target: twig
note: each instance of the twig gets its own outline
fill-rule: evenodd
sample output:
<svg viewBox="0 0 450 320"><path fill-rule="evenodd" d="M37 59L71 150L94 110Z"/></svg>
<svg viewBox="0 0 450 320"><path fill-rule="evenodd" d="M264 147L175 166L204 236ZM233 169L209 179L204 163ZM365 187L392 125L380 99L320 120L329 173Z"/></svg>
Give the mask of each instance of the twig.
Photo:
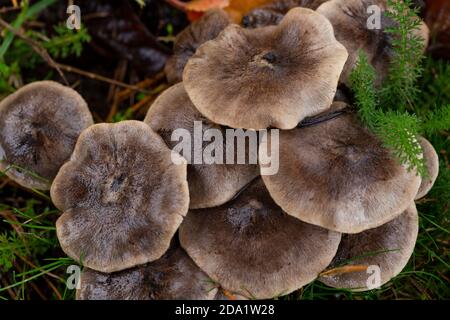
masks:
<svg viewBox="0 0 450 320"><path fill-rule="evenodd" d="M10 288L8 288L7 291L10 296L13 300L16 300L17 298L17 296L14 291ZM9 285L7 281L5 280L7 279L2 278L2 283L4 287L8 287Z"/></svg>
<svg viewBox="0 0 450 320"><path fill-rule="evenodd" d="M111 85L107 100L110 103L112 99L112 102L110 110L106 120L106 122L112 122L112 120L115 114L116 114L120 103L118 97L118 93L119 91L116 85ZM126 60L121 60L119 63L118 67L117 67L114 75L114 79L118 81L123 81L124 78L126 73L127 67L128 65Z"/></svg>
<svg viewBox="0 0 450 320"><path fill-rule="evenodd" d="M145 93L149 93L149 91L144 89L142 89L137 86L124 83L110 78L106 77L90 72L85 71L71 66L59 63L57 63L57 66L61 69L67 72L79 74L79 75L92 79L104 82L115 85L132 90L133 91L141 92Z"/></svg>
<svg viewBox="0 0 450 320"><path fill-rule="evenodd" d="M0 25L8 30L15 35L23 40L30 45L37 54L51 67L55 69L64 81L66 85L70 85L69 84L64 74L61 70L58 65L51 57L48 53L46 49L42 47L40 43L28 37L22 30L18 30L0 17Z"/></svg>
<svg viewBox="0 0 450 320"><path fill-rule="evenodd" d="M41 271L46 271L41 267L37 266L22 256L21 255L17 255L20 259L31 267L35 269L39 269ZM60 281L64 282L64 279L50 272L46 272L45 276L46 275L47 275Z"/></svg>
<svg viewBox="0 0 450 320"><path fill-rule="evenodd" d="M0 9L0 14L3 14L8 13L12 11L17 11L21 9L20 7L4 7Z"/></svg>
<svg viewBox="0 0 450 320"><path fill-rule="evenodd" d="M157 74L152 78L146 79L136 84L136 86L142 89L148 88L154 84L158 83L163 80L165 76L165 72L161 72ZM118 93L119 98L123 101L124 100L134 93L134 90L126 89L124 89Z"/></svg>
<svg viewBox="0 0 450 320"><path fill-rule="evenodd" d="M148 95L150 96L147 96L138 102L134 105L129 108L134 112L138 111L139 109L148 104L155 99L154 98L152 95Z"/></svg>

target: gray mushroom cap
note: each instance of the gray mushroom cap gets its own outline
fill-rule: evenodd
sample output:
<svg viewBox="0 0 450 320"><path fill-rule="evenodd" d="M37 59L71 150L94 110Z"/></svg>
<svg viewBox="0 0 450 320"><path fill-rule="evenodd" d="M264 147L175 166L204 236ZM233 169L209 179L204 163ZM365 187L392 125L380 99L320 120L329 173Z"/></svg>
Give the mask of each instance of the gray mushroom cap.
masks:
<svg viewBox="0 0 450 320"><path fill-rule="evenodd" d="M51 197L56 207L64 212L56 222L57 235L63 250L72 258L83 263L86 267L103 272L115 272L159 259L167 250L171 240L188 210L189 196L186 178L186 164L173 164L172 159L182 158L177 154L173 154L161 138L142 122L136 121L125 121L115 124L102 124L94 125L82 132L70 161L61 168L51 187Z"/></svg>
<svg viewBox="0 0 450 320"><path fill-rule="evenodd" d="M311 9L316 10L320 5L329 0L278 0L269 3L263 6L253 9L247 13L243 18L242 23L244 27L249 28L255 28L279 24L280 22L288 11L296 7L302 7Z"/></svg>
<svg viewBox="0 0 450 320"><path fill-rule="evenodd" d="M296 8L289 11L278 26L272 26L254 29L245 29L237 25L230 25L215 39L203 44L187 63L183 76L183 80L187 93L198 110L207 118L216 123L234 128L261 129L272 127L283 129L292 129L304 118L322 112L330 107L336 90L338 79L347 58L347 53L344 47L335 39L332 27L326 18L309 9Z"/></svg>
<svg viewBox="0 0 450 320"><path fill-rule="evenodd" d="M417 194L415 200L422 198L427 195L432 188L438 176L439 172L439 160L438 155L436 151L430 142L426 139L422 137L419 137L419 142L421 146L423 151L423 155L425 159L426 167L428 175L424 178L423 178Z"/></svg>
<svg viewBox="0 0 450 320"><path fill-rule="evenodd" d="M343 233L358 233L364 230L377 227L393 219L403 212L413 202L422 179L414 172L409 171L392 155L390 151L382 146L382 142L366 129L362 125L355 114L348 112L324 122L288 131L281 131L279 138L279 171L275 174L262 177L273 199L287 213L303 221ZM270 139L260 145L260 150L269 150ZM343 103L333 103L333 108Z"/></svg>
<svg viewBox="0 0 450 320"><path fill-rule="evenodd" d="M380 85L387 76L392 58L394 54L393 45L393 35L385 32L387 28L397 27L397 23L385 14L388 9L386 0L330 0L321 5L316 11L328 18L333 26L335 35L337 40L344 45L348 52L349 56L341 75L340 81L345 84L349 85L349 77L351 72L356 65L359 59L359 53L361 49L367 55L369 63L375 68L377 76L375 84ZM373 15L373 11L367 9L374 5L381 9L381 28L369 28L369 23ZM423 39L424 47L428 45L429 33L428 27L423 22L415 34Z"/></svg>
<svg viewBox="0 0 450 320"><path fill-rule="evenodd" d="M188 60L196 51L198 47L204 43L217 37L224 28L232 22L227 14L224 10L218 9L209 11L200 19L192 23L177 36L174 43L173 55L166 61L165 71L168 82L172 84L182 81L182 76L184 68Z"/></svg>
<svg viewBox="0 0 450 320"><path fill-rule="evenodd" d="M418 233L418 214L413 202L408 209L395 219L379 227L356 234L348 234L342 235L342 239L335 257L329 267L329 271L323 273L319 280L329 286L342 289L349 289L355 291L363 291L371 289L372 285L376 284L375 278L369 280L369 277L376 277L374 265L379 268L380 286L386 283L401 272L409 260L413 252ZM345 267L351 267L346 271L341 273Z"/></svg>
<svg viewBox="0 0 450 320"><path fill-rule="evenodd" d="M77 292L77 300L210 300L214 299L218 291L214 284L205 273L201 271L181 248L171 248L163 257L151 263L131 269L109 274L100 272L85 268L81 275L80 284L80 288Z"/></svg>
<svg viewBox="0 0 450 320"><path fill-rule="evenodd" d="M5 171L8 177L25 187L43 190L48 190L59 169L70 157L81 131L93 124L92 116L83 98L74 90L52 81L40 81L26 85L0 102L0 170Z"/></svg>
<svg viewBox="0 0 450 320"><path fill-rule="evenodd" d="M226 290L253 299L265 299L287 294L314 280L317 276L331 261L335 254L340 240L340 234L319 227L304 223L286 214L271 199L260 178L258 178L235 199L223 206L209 209L190 210L180 229L180 243L195 263Z"/></svg>
<svg viewBox="0 0 450 320"><path fill-rule="evenodd" d="M257 164L225 164L226 154L225 138L222 145L224 164L196 164L191 162L188 166L187 176L190 194L190 208L196 209L212 207L220 205L232 199L239 190L259 175L259 170ZM182 83L175 85L164 92L155 102L151 107L144 121L156 132L160 134L168 146L173 149L180 141L172 141L171 137L175 130L184 129L190 133L191 140L191 144L196 143L203 146L202 153L211 142L207 143L200 141L195 142L194 127L194 121L201 121L203 130L202 135L207 130L214 129L219 130L223 137L225 137L225 128L215 124L202 116L196 109L190 100L186 92ZM257 153L255 149L254 157L257 159ZM191 153L191 161L195 158ZM245 149L249 152L249 148Z"/></svg>

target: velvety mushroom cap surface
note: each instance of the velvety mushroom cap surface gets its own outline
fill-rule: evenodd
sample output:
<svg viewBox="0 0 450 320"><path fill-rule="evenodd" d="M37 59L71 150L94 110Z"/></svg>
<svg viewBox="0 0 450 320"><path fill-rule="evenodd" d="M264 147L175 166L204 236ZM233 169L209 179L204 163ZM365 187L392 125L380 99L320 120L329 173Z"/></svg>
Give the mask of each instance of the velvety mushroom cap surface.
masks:
<svg viewBox="0 0 450 320"><path fill-rule="evenodd" d="M417 193L421 180L415 172L408 172L377 138L361 125L355 114L347 113L318 124L280 132L279 143L279 171L275 174L262 177L273 199L289 214L303 221L344 233L356 233L379 226L391 220L400 214L410 205ZM267 150L270 140L260 145L260 149Z"/></svg>
<svg viewBox="0 0 450 320"><path fill-rule="evenodd" d="M243 26L247 28L254 28L267 26L272 25L277 25L283 18L286 13L290 10L296 7L302 7L311 9L316 10L320 5L329 0L277 0L279 1L274 1L266 5L253 9L247 13L244 17L242 21Z"/></svg>
<svg viewBox="0 0 450 320"><path fill-rule="evenodd" d="M57 235L63 250L72 258L83 263L86 267L103 272L111 272L118 271L155 260L161 257L168 248L172 238L188 209L189 196L186 178L186 164L175 165L172 161L171 152L160 137L145 124L137 121L126 121L115 124L100 124L89 127L81 134L70 161L63 166L55 179L51 189L51 196L54 204L65 213L56 221Z"/></svg>
<svg viewBox="0 0 450 320"><path fill-rule="evenodd" d="M341 82L349 85L349 77L352 70L358 62L360 49L367 55L369 61L375 69L377 75L376 84L379 85L387 76L390 63L394 53L393 48L393 36L385 32L387 28L397 27L396 22L385 14L387 7L387 0L332 0L324 3L316 11L328 18L334 28L336 39L345 46L349 55L341 76ZM369 29L368 25L374 13L367 9L374 4L381 9L381 28L375 28ZM416 33L424 39L425 47L428 41L428 33L426 25L422 23L421 30Z"/></svg>
<svg viewBox="0 0 450 320"><path fill-rule="evenodd" d="M148 264L131 269L109 274L103 273L89 269L83 270L81 277L80 288L77 292L77 300L210 300L214 299L218 291L205 273L199 269L184 251L180 248L175 249L170 249L162 258Z"/></svg>
<svg viewBox="0 0 450 320"><path fill-rule="evenodd" d="M423 151L423 155L425 159L428 176L422 179L421 186L420 184L419 190L415 198L416 200L421 198L425 196L432 188L438 176L439 172L439 160L438 155L432 144L426 139L420 136L419 141Z"/></svg>
<svg viewBox="0 0 450 320"><path fill-rule="evenodd" d="M369 278L374 272L365 268L371 266L378 266L380 271L380 285L384 284L401 272L407 263L413 252L418 233L418 214L413 202L408 209L395 219L379 227L361 232L363 233L342 235L342 239L338 251L329 268L331 270L320 277L320 281L331 287L349 289L357 291L369 290L368 283L372 284ZM350 267L346 272L339 271L345 271L346 267ZM349 271L353 268L353 272Z"/></svg>
<svg viewBox="0 0 450 320"><path fill-rule="evenodd" d="M93 124L92 116L83 98L74 90L52 81L39 81L25 86L1 101L0 106L0 170L6 170L6 174L13 180L25 187L43 190L48 190L59 169L70 157L81 131Z"/></svg>
<svg viewBox="0 0 450 320"><path fill-rule="evenodd" d="M177 36L174 43L174 54L166 61L165 71L168 82L173 84L182 81L182 76L184 68L188 60L196 51L198 47L204 43L217 37L222 30L231 23L230 19L227 13L222 9L208 11L200 20L192 23Z"/></svg>
<svg viewBox="0 0 450 320"><path fill-rule="evenodd" d="M330 107L336 90L338 79L347 58L347 51L334 37L332 26L326 18L309 9L295 8L286 15L278 26L253 29L245 29L236 25L230 25L216 38L199 47L196 53L187 63L183 76L184 85L193 103L202 114L213 122L235 128L258 129L273 127L284 129L292 129L304 118L318 113Z"/></svg>
<svg viewBox="0 0 450 320"><path fill-rule="evenodd" d="M334 257L340 240L340 234L319 227L304 223L284 213L272 200L260 178L258 178L234 200L221 207L189 211L180 229L180 241L182 246L198 266L226 290L250 298L265 299L289 293L314 280Z"/></svg>
<svg viewBox="0 0 450 320"><path fill-rule="evenodd" d="M224 152L224 164L192 164L188 165L187 179L188 179L190 194L190 208L206 208L220 205L228 201L243 187L259 175L259 170L257 164L225 164L226 154L226 147L224 138L222 149ZM189 131L191 135L191 146L194 142L194 121L201 121L203 130L201 139L206 130L213 129L218 129L225 138L225 129L222 127L213 123L201 115L195 108L189 98L182 83L175 85L164 92L155 102L151 107L144 121L156 132L160 134L172 150L179 142L178 140L174 141L171 140L172 133L176 130L181 128ZM212 142L204 143L201 141L197 141L198 145L203 145L202 153L205 147ZM191 159L195 158L191 153Z"/></svg>

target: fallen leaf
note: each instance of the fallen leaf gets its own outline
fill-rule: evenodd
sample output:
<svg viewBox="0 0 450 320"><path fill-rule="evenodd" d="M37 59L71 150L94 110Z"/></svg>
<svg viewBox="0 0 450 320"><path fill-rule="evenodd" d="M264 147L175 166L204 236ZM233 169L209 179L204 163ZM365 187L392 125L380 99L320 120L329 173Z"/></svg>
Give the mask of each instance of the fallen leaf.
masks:
<svg viewBox="0 0 450 320"><path fill-rule="evenodd" d="M360 272L366 272L366 271L368 267L367 265L351 265L347 266L339 267L328 270L321 273L320 276L329 276L337 274L349 273Z"/></svg>
<svg viewBox="0 0 450 320"><path fill-rule="evenodd" d="M251 10L257 7L273 2L273 0L250 0L246 1L238 0L231 0L229 6L225 9L235 23L239 23L241 22L244 15Z"/></svg>
<svg viewBox="0 0 450 320"><path fill-rule="evenodd" d="M228 7L230 4L230 0L194 0L187 3L186 4L186 10L188 11L201 12L205 12L212 9L222 9Z"/></svg>

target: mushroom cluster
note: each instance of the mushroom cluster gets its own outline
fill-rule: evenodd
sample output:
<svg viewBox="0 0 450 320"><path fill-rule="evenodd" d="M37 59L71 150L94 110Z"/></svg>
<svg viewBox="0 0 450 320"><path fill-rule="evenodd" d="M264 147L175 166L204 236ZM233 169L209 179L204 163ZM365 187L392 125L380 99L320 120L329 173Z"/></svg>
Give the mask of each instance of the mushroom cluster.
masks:
<svg viewBox="0 0 450 320"><path fill-rule="evenodd" d="M414 203L431 189L438 174L438 154L426 139L419 137L429 174L424 179L401 164L379 139L364 126L348 102L341 101L338 85L345 86L349 71L355 65L355 51L366 50L381 79L389 57L391 41L382 32L365 29L360 21L367 18L367 5L377 4L386 11L385 2L381 0L281 1L249 13L241 26L231 23L225 12L215 9L177 36L174 54L165 67L168 79L173 84L151 106L144 121L125 121L114 124L94 124L83 99L71 89L49 82L28 85L0 103L0 164L10 177L26 187L48 189L55 206L63 212L56 224L58 238L64 253L84 265L77 299L266 299L288 294L317 279L329 286L357 291L371 289L368 271L375 266L381 271L378 286L386 283L403 269L412 254L418 231L418 214ZM210 129L219 134L229 129L279 130L279 140L263 139L255 151L246 144L246 157L270 148L278 142L279 168L275 174L264 174L264 164L191 163L175 149L174 134L179 129L195 136L196 122L201 122L203 133ZM28 169L49 181L43 183L26 174ZM203 151L210 146L202 140L196 144ZM225 142L216 142L217 150L226 151ZM347 25L343 20L349 18L355 24ZM348 27L358 34L351 38Z"/></svg>

